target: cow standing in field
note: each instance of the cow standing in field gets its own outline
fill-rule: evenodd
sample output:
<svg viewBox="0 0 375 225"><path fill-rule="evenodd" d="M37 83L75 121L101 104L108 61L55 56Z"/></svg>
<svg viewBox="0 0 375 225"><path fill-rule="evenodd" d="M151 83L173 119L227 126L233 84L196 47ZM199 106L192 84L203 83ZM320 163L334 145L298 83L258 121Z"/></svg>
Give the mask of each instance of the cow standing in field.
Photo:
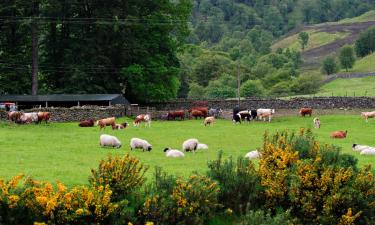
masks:
<svg viewBox="0 0 375 225"><path fill-rule="evenodd" d="M50 118L50 112L39 112L37 113L38 119L37 123L42 123L40 122L45 121L46 124L49 120Z"/></svg>
<svg viewBox="0 0 375 225"><path fill-rule="evenodd" d="M312 108L301 108L299 112L300 115L304 117L307 115L309 115L311 118L312 112Z"/></svg>
<svg viewBox="0 0 375 225"><path fill-rule="evenodd" d="M192 110L191 113L191 117L194 117L196 120L199 116L199 118L205 118L204 113L202 111L198 110Z"/></svg>
<svg viewBox="0 0 375 225"><path fill-rule="evenodd" d="M26 124L34 122L37 123L38 121L38 116L36 112L33 112L29 113L21 113L20 119L16 122L18 123L21 123Z"/></svg>
<svg viewBox="0 0 375 225"><path fill-rule="evenodd" d="M195 111L200 111L202 113L203 117L203 118L207 117L208 113L208 107L192 107L192 108L188 110L188 111L190 115L190 117L192 116L192 112Z"/></svg>
<svg viewBox="0 0 375 225"><path fill-rule="evenodd" d="M265 109L259 108L261 109L257 109L257 117L261 120L263 119L265 122L267 117L268 119L268 121L271 122L273 114L275 113L275 109Z"/></svg>
<svg viewBox="0 0 375 225"><path fill-rule="evenodd" d="M16 111L10 111L12 112L7 112L7 119L14 122L18 122L19 121L22 114L22 112Z"/></svg>
<svg viewBox="0 0 375 225"><path fill-rule="evenodd" d="M361 115L366 121L367 122L368 122L368 118L372 118L375 117L375 111L371 111L373 112L362 112Z"/></svg>
<svg viewBox="0 0 375 225"><path fill-rule="evenodd" d="M115 117L112 117L103 119L97 121L97 124L100 128L101 131L104 127L104 130L106 126L111 126L115 125Z"/></svg>
<svg viewBox="0 0 375 225"><path fill-rule="evenodd" d="M140 115L139 115L136 117L134 122L133 123L134 126L139 126L141 122L145 122L145 126L146 126L150 127L151 125L151 116L148 114L142 114Z"/></svg>
<svg viewBox="0 0 375 225"><path fill-rule="evenodd" d="M93 127L95 123L95 120L91 119L87 119L87 120L80 121L79 126L82 127Z"/></svg>
<svg viewBox="0 0 375 225"><path fill-rule="evenodd" d="M182 110L180 110L176 111L168 112L167 119L169 120L173 119L174 121L176 118L180 118L180 120L184 120L185 114L186 113Z"/></svg>

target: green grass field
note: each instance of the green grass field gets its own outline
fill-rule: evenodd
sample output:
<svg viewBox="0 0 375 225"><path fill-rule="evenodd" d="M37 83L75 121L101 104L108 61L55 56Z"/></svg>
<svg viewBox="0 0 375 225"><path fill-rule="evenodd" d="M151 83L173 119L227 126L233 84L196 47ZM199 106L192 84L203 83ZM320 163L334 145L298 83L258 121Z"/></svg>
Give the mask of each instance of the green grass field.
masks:
<svg viewBox="0 0 375 225"><path fill-rule="evenodd" d="M57 180L61 181L69 186L86 184L91 168L96 168L99 161L109 154L122 155L129 153L137 157L145 164L151 166L146 176L151 178L155 166L161 166L168 172L182 176L187 176L193 171L203 172L207 170L207 161L217 158L218 150L223 150L225 157L231 156L235 157L242 156L249 151L261 147L264 131L272 132L285 129L297 130L301 127L312 127L312 118L290 117L278 117L272 123L256 122L248 124L234 125L229 120L218 120L213 127L204 127L201 121L197 120L162 122L154 121L151 128L139 128L131 127L121 131L113 131L108 127L105 132L116 136L122 141L123 147L119 149L100 148L98 143L100 134L98 127L88 128L79 128L76 123L52 123L45 125L18 125L6 123L0 123L0 150L1 154L0 161L1 168L0 177L7 179L14 175L22 173L40 180L45 180L53 182ZM366 124L359 116L321 116L322 128L314 131L318 140L337 145L342 147L344 152L355 155L358 159L361 166L375 162L375 157L361 156L351 150L351 143L357 143L375 146L375 119ZM195 153L187 153L185 158L166 158L163 151L164 147L169 146L173 148L181 149L181 145L184 140L193 137L198 138L200 142L208 144L210 149ZM129 140L133 137L146 138L153 146L152 152L129 151ZM344 130L348 129L348 138L343 140L336 140L329 138L329 132L336 130Z"/></svg>
<svg viewBox="0 0 375 225"><path fill-rule="evenodd" d="M319 96L331 96L333 93L333 96L369 96L375 96L375 77L365 77L361 78L357 78L345 79L340 78L332 81L322 86L320 90L317 94L314 95Z"/></svg>
<svg viewBox="0 0 375 225"><path fill-rule="evenodd" d="M357 58L357 60L354 65L352 69L349 69L349 73L358 72L374 72L375 70L375 63L374 65L375 59L375 53L370 54L362 58ZM344 73L347 71L345 69L341 69L341 72Z"/></svg>
<svg viewBox="0 0 375 225"><path fill-rule="evenodd" d="M345 38L349 33L343 32L330 33L326 32L319 32L316 30L312 29L310 30L305 30L309 35L309 40L307 46L305 47L305 51L319 47L328 44L337 40ZM289 48L297 51L301 51L301 46L298 39L298 34L294 34L294 35L288 37L278 42L271 46L272 50L276 50L279 48Z"/></svg>

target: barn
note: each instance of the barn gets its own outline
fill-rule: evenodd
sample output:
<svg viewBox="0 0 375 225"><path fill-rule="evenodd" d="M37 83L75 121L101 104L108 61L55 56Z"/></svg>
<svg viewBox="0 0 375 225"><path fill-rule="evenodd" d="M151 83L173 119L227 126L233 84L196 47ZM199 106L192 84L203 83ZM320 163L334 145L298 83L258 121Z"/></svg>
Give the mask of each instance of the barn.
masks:
<svg viewBox="0 0 375 225"><path fill-rule="evenodd" d="M121 94L55 94L51 95L0 95L0 102L15 102L19 109L25 109L35 107L67 107L88 105L109 106L117 104L130 105L129 101Z"/></svg>

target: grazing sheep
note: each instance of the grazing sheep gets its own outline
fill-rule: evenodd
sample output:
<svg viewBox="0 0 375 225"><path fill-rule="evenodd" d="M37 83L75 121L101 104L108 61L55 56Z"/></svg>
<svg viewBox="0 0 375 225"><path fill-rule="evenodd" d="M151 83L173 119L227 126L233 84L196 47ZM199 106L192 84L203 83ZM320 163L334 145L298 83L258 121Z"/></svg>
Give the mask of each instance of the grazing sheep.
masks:
<svg viewBox="0 0 375 225"><path fill-rule="evenodd" d="M174 158L183 157L185 156L184 153L178 150L173 149L169 148L165 148L164 151L165 153L166 151L166 157L172 157Z"/></svg>
<svg viewBox="0 0 375 225"><path fill-rule="evenodd" d="M369 149L365 149L360 152L361 155L375 155L375 149L373 148Z"/></svg>
<svg viewBox="0 0 375 225"><path fill-rule="evenodd" d="M117 137L105 134L102 134L100 137L100 146L103 147L107 146L108 147L112 147L119 148L121 147L121 143L117 138Z"/></svg>
<svg viewBox="0 0 375 225"><path fill-rule="evenodd" d="M246 154L245 157L246 158L248 158L250 160L254 159L258 159L261 155L259 151L255 150L256 151L251 151Z"/></svg>
<svg viewBox="0 0 375 225"><path fill-rule="evenodd" d="M214 123L215 121L215 117L211 116L213 117L206 117L204 120L204 126L210 125Z"/></svg>
<svg viewBox="0 0 375 225"><path fill-rule="evenodd" d="M151 151L152 149L152 145L150 144L145 140L137 138L132 138L130 142L130 144L131 150L141 148L139 149L143 149L143 151Z"/></svg>
<svg viewBox="0 0 375 225"><path fill-rule="evenodd" d="M334 131L336 132L332 132L330 136L332 137L330 138L346 138L347 134L347 131Z"/></svg>
<svg viewBox="0 0 375 225"><path fill-rule="evenodd" d="M208 149L208 146L207 145L202 143L198 143L197 150L202 149Z"/></svg>
<svg viewBox="0 0 375 225"><path fill-rule="evenodd" d="M352 150L357 152L361 152L365 150L375 150L375 147L367 146L368 145L363 145L353 144L352 146Z"/></svg>
<svg viewBox="0 0 375 225"><path fill-rule="evenodd" d="M199 143L197 139L189 139L184 142L183 141L182 148L185 152L191 151L195 152L195 150L196 150Z"/></svg>

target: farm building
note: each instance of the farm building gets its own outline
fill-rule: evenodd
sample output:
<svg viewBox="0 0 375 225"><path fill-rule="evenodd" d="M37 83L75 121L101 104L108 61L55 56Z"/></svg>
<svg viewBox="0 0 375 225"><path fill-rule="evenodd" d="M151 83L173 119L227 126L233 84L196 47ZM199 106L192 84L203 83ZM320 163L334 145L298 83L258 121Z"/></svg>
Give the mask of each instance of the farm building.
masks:
<svg viewBox="0 0 375 225"><path fill-rule="evenodd" d="M14 102L20 108L28 108L40 106L43 107L67 107L89 105L108 106L118 104L130 105L128 100L120 94L54 94L52 95L4 95L0 96L0 102Z"/></svg>

